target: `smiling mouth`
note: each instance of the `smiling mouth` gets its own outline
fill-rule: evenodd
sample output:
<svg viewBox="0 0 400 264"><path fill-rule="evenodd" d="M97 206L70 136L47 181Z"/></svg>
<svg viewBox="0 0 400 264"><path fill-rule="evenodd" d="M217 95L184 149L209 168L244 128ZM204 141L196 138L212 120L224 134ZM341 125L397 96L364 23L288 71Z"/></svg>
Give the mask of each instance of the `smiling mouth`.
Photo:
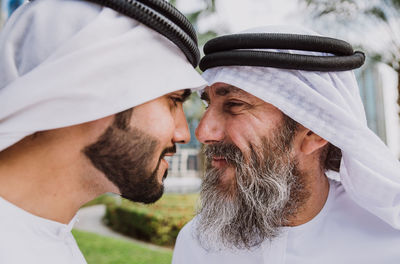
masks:
<svg viewBox="0 0 400 264"><path fill-rule="evenodd" d="M168 163L166 159L165 161L165 157L167 157L167 159L171 157L176 154L176 146L174 145L175 146L165 148L162 152L159 159L160 163L162 161Z"/></svg>
<svg viewBox="0 0 400 264"><path fill-rule="evenodd" d="M172 158L176 153L166 153L161 157L160 161L161 159L161 161L166 163L166 165L169 165L169 161L170 162Z"/></svg>
<svg viewBox="0 0 400 264"><path fill-rule="evenodd" d="M169 164L167 160L163 158L162 157L161 162L165 164L163 165L168 169L169 168Z"/></svg>
<svg viewBox="0 0 400 264"><path fill-rule="evenodd" d="M211 163L212 166L216 168L225 168L228 164L227 160L223 157L213 157Z"/></svg>

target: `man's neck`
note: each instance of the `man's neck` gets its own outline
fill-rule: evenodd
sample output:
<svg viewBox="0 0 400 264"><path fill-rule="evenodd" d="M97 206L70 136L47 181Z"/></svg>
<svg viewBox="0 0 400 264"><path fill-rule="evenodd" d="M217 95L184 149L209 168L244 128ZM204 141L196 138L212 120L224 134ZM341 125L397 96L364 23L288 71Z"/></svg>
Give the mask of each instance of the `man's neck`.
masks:
<svg viewBox="0 0 400 264"><path fill-rule="evenodd" d="M79 208L85 203L96 197L95 188L91 186L89 180L86 184L79 176L79 160L76 160L72 157L62 160L58 159L52 154L51 150L41 150L25 144L23 150L18 146L13 146L5 151L0 152L0 196L6 200L26 211L37 216L63 223L68 223L74 216Z"/></svg>
<svg viewBox="0 0 400 264"><path fill-rule="evenodd" d="M304 224L308 222L318 215L324 206L327 200L329 193L329 181L327 177L322 173L317 175L314 174L315 177L307 177L306 187L308 191L309 195L303 206L300 207L297 213L293 218L289 219L289 226L296 226Z"/></svg>

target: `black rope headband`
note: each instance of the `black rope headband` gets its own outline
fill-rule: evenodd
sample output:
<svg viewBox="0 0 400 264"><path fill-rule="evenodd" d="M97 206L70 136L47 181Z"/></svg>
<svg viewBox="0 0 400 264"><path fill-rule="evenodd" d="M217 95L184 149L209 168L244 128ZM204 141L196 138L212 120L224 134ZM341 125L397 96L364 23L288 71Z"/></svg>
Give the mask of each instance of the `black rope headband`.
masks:
<svg viewBox="0 0 400 264"><path fill-rule="evenodd" d="M365 60L365 54L359 51L354 52L350 44L344 41L332 38L308 35L269 33L245 33L222 36L215 38L207 42L204 47L205 56L200 60L200 69L204 71L210 68L221 66L258 66L300 70L313 71L343 71L350 70L361 67ZM323 56L303 55L280 52L275 52L255 50L253 49L284 49L330 53L334 56Z"/></svg>

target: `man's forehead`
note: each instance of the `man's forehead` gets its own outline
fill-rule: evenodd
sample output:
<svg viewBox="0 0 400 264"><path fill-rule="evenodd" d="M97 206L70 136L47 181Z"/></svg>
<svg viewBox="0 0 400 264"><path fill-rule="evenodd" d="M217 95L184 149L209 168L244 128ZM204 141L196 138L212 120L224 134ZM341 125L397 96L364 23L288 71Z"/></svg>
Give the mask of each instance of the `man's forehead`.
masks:
<svg viewBox="0 0 400 264"><path fill-rule="evenodd" d="M212 93L218 96L223 96L230 95L235 94L233 95L238 95L246 97L254 97L254 96L247 92L239 88L229 84L223 83L215 83L210 86L206 87L203 92L203 95L207 97Z"/></svg>
<svg viewBox="0 0 400 264"><path fill-rule="evenodd" d="M209 105L211 102L210 98L230 96L232 95L241 99L252 105L257 105L261 106L262 104L264 110L267 109L275 109L281 111L276 107L272 104L267 102L260 98L242 89L227 83L215 83L210 86L206 87L201 95L201 99L206 101Z"/></svg>

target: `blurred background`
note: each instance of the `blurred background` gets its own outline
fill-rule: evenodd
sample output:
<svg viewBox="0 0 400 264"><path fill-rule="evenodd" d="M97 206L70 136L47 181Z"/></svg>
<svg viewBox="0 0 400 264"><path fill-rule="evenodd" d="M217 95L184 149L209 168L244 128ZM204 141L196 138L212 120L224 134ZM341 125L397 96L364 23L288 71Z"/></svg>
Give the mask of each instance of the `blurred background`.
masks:
<svg viewBox="0 0 400 264"><path fill-rule="evenodd" d="M351 43L355 48L364 51L367 56L366 64L356 72L358 82L368 121L368 125L387 145L394 155L400 159L400 121L399 117L400 103L399 95L400 89L400 0L271 0L170 0L173 4L189 18L198 32L200 50L207 40L219 35L238 32L249 28L274 24L299 25L309 28L323 35L343 39ZM190 99L184 106L192 136L189 144L180 146L177 154L169 160L170 165L168 177L165 182L166 193L161 200L150 206L132 203L110 194L102 196L83 207L79 213L80 221L74 231L77 241L89 263L170 263L174 243L179 230L194 216L201 180L203 159L200 153L201 146L194 136L194 131L205 108L196 93ZM23 4L24 0L0 0L0 28L19 5Z"/></svg>

